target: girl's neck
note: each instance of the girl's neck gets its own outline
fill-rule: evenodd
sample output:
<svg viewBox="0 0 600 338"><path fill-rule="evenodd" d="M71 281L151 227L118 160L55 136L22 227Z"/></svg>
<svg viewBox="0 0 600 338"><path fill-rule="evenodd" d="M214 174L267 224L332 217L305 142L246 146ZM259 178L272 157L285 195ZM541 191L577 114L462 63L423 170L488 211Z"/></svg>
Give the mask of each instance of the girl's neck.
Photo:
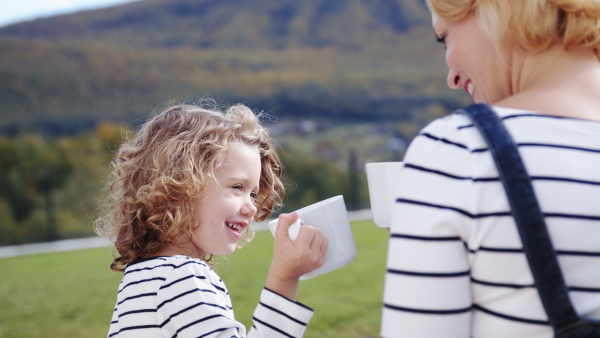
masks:
<svg viewBox="0 0 600 338"><path fill-rule="evenodd" d="M156 254L159 256L168 256L185 255L194 258L202 258L204 255L200 253L200 252L197 248L187 247L189 246L184 247L176 246L169 243L161 250Z"/></svg>

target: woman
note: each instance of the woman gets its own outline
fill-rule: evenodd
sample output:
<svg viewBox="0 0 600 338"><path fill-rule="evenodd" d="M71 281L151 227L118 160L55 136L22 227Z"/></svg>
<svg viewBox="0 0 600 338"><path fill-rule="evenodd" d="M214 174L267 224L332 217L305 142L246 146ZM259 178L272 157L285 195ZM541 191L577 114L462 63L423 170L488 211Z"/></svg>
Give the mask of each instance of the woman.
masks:
<svg viewBox="0 0 600 338"><path fill-rule="evenodd" d="M578 315L600 320L600 2L593 0L426 0L432 14L433 28L438 40L444 44L449 72L447 81L450 88L464 90L472 96L475 103L490 103L514 139L529 174L569 290L569 296ZM465 115L454 114L430 123L416 138L408 149L394 209L388 257L381 336L386 337L553 337L553 332L533 280L499 175L487 146L479 132Z"/></svg>

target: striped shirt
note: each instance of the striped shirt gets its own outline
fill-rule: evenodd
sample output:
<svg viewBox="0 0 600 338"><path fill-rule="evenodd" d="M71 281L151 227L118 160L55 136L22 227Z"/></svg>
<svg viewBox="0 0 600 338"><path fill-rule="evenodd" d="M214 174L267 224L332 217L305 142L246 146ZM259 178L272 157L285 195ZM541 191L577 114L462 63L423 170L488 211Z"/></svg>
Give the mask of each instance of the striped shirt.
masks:
<svg viewBox="0 0 600 338"><path fill-rule="evenodd" d="M117 302L114 311L108 337L142 337L146 338L159 337L246 337L246 328L235 319L228 291L224 283L214 271L201 260L182 255L154 257L139 261L127 266L118 290ZM260 302L254 313L253 325L247 337L301 337L313 313L312 309L303 306L265 288L261 293Z"/></svg>
<svg viewBox="0 0 600 338"><path fill-rule="evenodd" d="M477 129L466 116L456 113L430 123L414 140L408 150L396 194L388 253L381 335L385 337L487 337L553 337L552 330L536 289L496 166L484 140ZM570 296L578 315L600 320L600 122L547 116L527 111L494 107L516 142L532 182L569 289Z"/></svg>

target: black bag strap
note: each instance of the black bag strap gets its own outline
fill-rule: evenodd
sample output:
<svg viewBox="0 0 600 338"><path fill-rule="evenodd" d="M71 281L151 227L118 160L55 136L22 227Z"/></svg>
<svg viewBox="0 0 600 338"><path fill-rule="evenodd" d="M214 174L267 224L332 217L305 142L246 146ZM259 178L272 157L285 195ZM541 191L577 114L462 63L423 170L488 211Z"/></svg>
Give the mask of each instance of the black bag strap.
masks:
<svg viewBox="0 0 600 338"><path fill-rule="evenodd" d="M535 284L551 324L555 331L557 336L586 337L600 337L600 322L584 320L579 317L573 307L569 298L568 291L542 213L534 193L530 178L523 163L513 140L497 114L486 104L474 104L458 111L467 115L482 134L494 158L510 204L512 213L518 228L526 256L533 275Z"/></svg>

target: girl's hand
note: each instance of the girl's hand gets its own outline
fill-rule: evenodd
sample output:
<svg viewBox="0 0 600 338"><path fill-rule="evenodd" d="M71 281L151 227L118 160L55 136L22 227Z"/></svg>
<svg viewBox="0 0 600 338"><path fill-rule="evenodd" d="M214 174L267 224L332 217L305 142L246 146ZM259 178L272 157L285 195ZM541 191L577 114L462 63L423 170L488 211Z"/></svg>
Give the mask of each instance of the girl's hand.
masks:
<svg viewBox="0 0 600 338"><path fill-rule="evenodd" d="M301 225L297 238L294 242L289 238L288 231L289 226L297 220L298 214L295 212L291 214L281 214L275 234L275 241L273 258L267 279L266 287L290 299L295 301L299 277L322 266L325 260L328 244L328 238L320 229L307 225Z"/></svg>

